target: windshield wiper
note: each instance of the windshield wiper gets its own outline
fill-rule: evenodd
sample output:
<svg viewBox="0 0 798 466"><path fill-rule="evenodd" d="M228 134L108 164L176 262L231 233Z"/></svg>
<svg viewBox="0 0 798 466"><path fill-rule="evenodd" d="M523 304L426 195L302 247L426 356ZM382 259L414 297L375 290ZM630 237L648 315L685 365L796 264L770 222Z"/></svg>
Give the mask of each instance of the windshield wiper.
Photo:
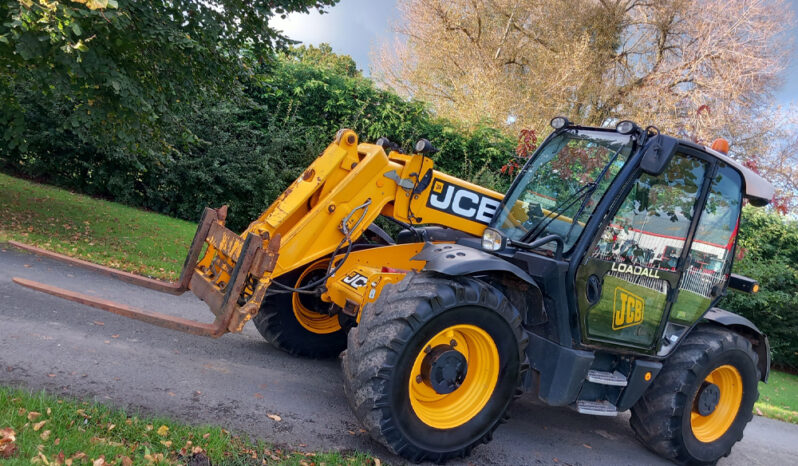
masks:
<svg viewBox="0 0 798 466"><path fill-rule="evenodd" d="M592 182L592 186L589 190L589 194L584 198L579 208L573 218L568 231L564 239L567 243L571 234L579 218L583 212L590 198L597 188L600 181L606 174L610 167L615 161L622 150L624 146L621 146L613 155L598 175Z"/></svg>
<svg viewBox="0 0 798 466"><path fill-rule="evenodd" d="M550 213L554 215L549 218L548 215L536 225L521 238L521 242L528 242L537 238L548 226L552 222L578 201L583 200L579 208L573 217L567 234L564 239L565 243L570 236L574 227L585 208L590 197L598 187L598 183L606 174L610 167L615 161L625 146L626 145L622 145L604 166L601 171L596 177L574 193L571 197L567 199L563 205ZM547 217L549 219L544 224Z"/></svg>
<svg viewBox="0 0 798 466"><path fill-rule="evenodd" d="M539 236L546 228L553 221L559 217L568 209L585 196L588 192L592 192L594 182L592 182L585 185L574 193L571 197L567 198L563 205L550 212L536 224L526 233L520 239L521 242L528 242L533 240Z"/></svg>

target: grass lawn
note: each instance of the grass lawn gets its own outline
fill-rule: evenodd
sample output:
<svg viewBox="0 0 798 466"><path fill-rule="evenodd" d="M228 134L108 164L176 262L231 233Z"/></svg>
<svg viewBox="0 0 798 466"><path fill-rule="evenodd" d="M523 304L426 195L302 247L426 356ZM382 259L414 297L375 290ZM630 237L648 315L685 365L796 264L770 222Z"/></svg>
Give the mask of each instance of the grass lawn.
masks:
<svg viewBox="0 0 798 466"><path fill-rule="evenodd" d="M758 411L757 413L773 419L777 419L798 424L798 375L795 375L782 372L772 371L770 375L768 384L759 383L759 389L760 393L759 400L755 406Z"/></svg>
<svg viewBox="0 0 798 466"><path fill-rule="evenodd" d="M120 269L154 277L172 280L177 280L191 240L196 230L196 224L98 199L69 192L65 190L16 178L0 173L0 242L14 240L31 244L50 250Z"/></svg>
<svg viewBox="0 0 798 466"><path fill-rule="evenodd" d="M191 427L165 419L136 417L121 411L90 403L58 399L45 394L0 388L0 463L5 465L40 464L88 464L95 465L114 464L128 466L132 464L183 464L204 465L209 460L216 465L248 465L277 464L309 466L314 465L367 465L379 462L364 454L308 453L287 451L262 443L254 443L233 435L218 427Z"/></svg>

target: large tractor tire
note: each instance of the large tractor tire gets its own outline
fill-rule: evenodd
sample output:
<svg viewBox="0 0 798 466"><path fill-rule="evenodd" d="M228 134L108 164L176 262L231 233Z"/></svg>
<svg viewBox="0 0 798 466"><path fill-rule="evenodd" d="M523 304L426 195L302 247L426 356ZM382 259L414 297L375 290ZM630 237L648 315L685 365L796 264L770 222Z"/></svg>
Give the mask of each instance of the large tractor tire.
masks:
<svg viewBox="0 0 798 466"><path fill-rule="evenodd" d="M253 318L253 323L264 338L274 346L293 355L314 358L330 358L335 357L346 348L346 332L342 329L337 316L330 316L323 313L329 306L314 295L293 292L270 295L263 300L260 310ZM313 263L303 268L284 275L275 279L282 284L296 288L312 282L324 276L326 272L328 260L324 259Z"/></svg>
<svg viewBox="0 0 798 466"><path fill-rule="evenodd" d="M638 438L649 449L680 464L713 464L722 457L728 456L734 444L742 439L744 428L751 419L754 402L758 399L759 373L757 363L758 358L749 341L743 336L725 328L713 326L699 326L688 335L674 354L665 361L663 369L643 396L631 409L630 423Z"/></svg>
<svg viewBox="0 0 798 466"><path fill-rule="evenodd" d="M523 373L528 366L524 353L527 338L521 327L521 316L504 296L486 283L468 277L448 278L425 273L411 274L400 283L386 286L377 301L364 307L359 325L349 332L347 349L343 356L344 385L346 394L356 416L374 439L384 444L392 451L412 461L441 461L467 455L476 445L488 442L497 426L504 420L511 400L518 394Z"/></svg>

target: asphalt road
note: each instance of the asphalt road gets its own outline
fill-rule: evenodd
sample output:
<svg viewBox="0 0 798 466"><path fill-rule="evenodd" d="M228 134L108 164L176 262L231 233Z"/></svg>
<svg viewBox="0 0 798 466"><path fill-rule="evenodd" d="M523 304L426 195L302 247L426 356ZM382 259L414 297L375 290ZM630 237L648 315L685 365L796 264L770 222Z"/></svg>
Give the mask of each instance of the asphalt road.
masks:
<svg viewBox="0 0 798 466"><path fill-rule="evenodd" d="M344 398L339 362L298 359L285 354L266 344L251 324L241 334L227 335L215 340L163 329L26 289L10 282L14 275L142 307L205 321L212 320L206 305L192 296L173 297L131 286L98 274L6 248L0 248L0 383L110 404L146 414L161 414L192 423L212 423L242 434L303 450L331 450L354 449L370 452L388 463L403 463L361 431ZM583 416L568 409L543 406L527 394L511 407L511 420L499 428L490 444L476 448L467 462L475 464L668 464L637 443L628 424L628 412L613 418ZM756 416L729 457L721 460L721 465L794 464L798 449L798 426ZM277 423L265 415L276 413L283 419Z"/></svg>

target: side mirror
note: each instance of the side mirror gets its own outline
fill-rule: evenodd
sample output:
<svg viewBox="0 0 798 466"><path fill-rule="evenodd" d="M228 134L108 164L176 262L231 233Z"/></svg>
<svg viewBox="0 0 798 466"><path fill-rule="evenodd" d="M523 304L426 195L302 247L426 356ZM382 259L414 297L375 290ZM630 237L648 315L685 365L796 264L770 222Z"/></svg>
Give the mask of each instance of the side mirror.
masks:
<svg viewBox="0 0 798 466"><path fill-rule="evenodd" d="M678 141L674 138L662 135L658 135L649 140L642 158L640 166L645 173L656 176L662 173L675 152Z"/></svg>

